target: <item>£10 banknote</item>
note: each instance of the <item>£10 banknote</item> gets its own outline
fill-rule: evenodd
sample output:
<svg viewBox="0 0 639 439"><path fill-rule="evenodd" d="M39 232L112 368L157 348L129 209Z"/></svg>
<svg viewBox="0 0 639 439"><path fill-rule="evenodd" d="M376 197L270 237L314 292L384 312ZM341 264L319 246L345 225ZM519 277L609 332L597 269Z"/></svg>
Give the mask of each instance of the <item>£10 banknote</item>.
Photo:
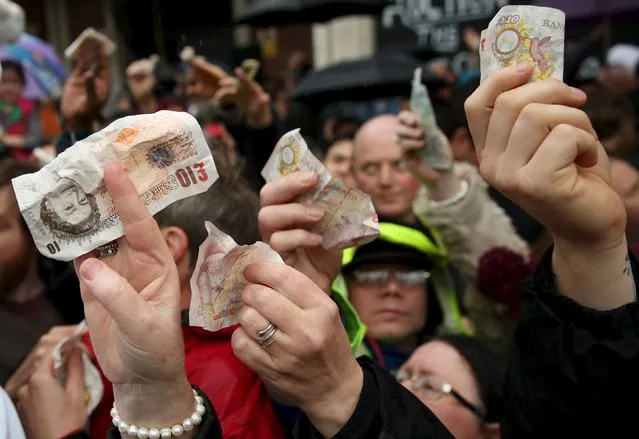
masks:
<svg viewBox="0 0 639 439"><path fill-rule="evenodd" d="M175 201L204 192L216 181L218 175L211 153L198 122L188 113L162 111L154 114L130 116L117 120L99 132L78 142L36 173L23 175L12 180L18 204L39 251L45 256L62 261L72 260L122 236L123 230L122 223L103 182L103 170L107 163L116 162L122 166L133 182L144 204L153 215Z"/></svg>

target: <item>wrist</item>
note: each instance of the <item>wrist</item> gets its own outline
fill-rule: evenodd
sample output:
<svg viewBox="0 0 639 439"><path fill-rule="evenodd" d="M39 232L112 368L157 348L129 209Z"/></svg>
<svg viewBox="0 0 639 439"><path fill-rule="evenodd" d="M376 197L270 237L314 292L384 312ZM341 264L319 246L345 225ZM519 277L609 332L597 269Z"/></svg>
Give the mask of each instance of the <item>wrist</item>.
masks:
<svg viewBox="0 0 639 439"><path fill-rule="evenodd" d="M348 372L342 376L338 387L329 393L319 398L315 398L307 404L301 406L302 411L306 414L313 425L324 437L333 437L344 427L352 416L357 406L362 391L364 378L362 369L354 358Z"/></svg>
<svg viewBox="0 0 639 439"><path fill-rule="evenodd" d="M436 201L441 201L449 199L455 196L461 189L461 180L458 178L453 169L449 170L451 171L441 172L439 177L436 181L429 185L429 192L431 200Z"/></svg>
<svg viewBox="0 0 639 439"><path fill-rule="evenodd" d="M114 386L114 393L115 405L121 420L127 423L143 427L165 427L179 424L193 413L195 406L192 388L185 377L175 382L148 384L135 383Z"/></svg>
<svg viewBox="0 0 639 439"><path fill-rule="evenodd" d="M585 307L598 310L608 310L618 308L636 300L635 282L625 235L620 238L588 247L581 243L568 242L560 239L555 240L552 258L552 267L559 293L568 297Z"/></svg>

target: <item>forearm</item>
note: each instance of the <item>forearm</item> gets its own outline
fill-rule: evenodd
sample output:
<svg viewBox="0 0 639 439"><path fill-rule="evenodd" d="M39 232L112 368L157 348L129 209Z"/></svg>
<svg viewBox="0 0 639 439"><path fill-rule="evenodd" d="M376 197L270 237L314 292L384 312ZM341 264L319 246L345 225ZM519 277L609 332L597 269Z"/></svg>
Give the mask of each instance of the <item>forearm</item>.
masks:
<svg viewBox="0 0 639 439"><path fill-rule="evenodd" d="M632 302L636 301L636 285L629 257L627 242L625 237L608 247L601 250L585 247L579 247L556 238L552 261L552 265L559 293L568 297L585 307L603 311L615 309Z"/></svg>
<svg viewBox="0 0 639 439"><path fill-rule="evenodd" d="M414 206L416 213L424 218L439 231L449 253L450 260L460 269L469 282L474 282L479 259L485 252L495 247L505 247L518 253L527 258L529 250L525 241L519 237L515 230L511 220L505 213L489 196L486 183L482 180L475 168L468 165L457 163L455 167L456 178L467 188L466 192L457 192L461 198L450 203L434 200L429 192L429 198L417 199Z"/></svg>

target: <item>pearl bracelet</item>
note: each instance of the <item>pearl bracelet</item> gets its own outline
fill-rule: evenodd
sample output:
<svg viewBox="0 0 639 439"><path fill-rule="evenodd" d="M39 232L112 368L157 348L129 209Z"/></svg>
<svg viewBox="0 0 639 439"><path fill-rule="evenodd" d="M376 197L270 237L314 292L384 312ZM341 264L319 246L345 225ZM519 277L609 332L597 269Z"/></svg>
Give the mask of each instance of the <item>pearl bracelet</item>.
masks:
<svg viewBox="0 0 639 439"><path fill-rule="evenodd" d="M179 437L185 432L191 431L196 426L202 422L202 417L206 411L202 397L199 396L196 390L193 391L195 402L195 409L193 413L182 421L181 424L176 424L171 427L157 428L152 428L140 427L134 424L129 424L124 421L122 421L116 408L114 403L113 407L110 413L112 418L113 424L122 433L126 433L128 436L140 439L168 439L172 437Z"/></svg>

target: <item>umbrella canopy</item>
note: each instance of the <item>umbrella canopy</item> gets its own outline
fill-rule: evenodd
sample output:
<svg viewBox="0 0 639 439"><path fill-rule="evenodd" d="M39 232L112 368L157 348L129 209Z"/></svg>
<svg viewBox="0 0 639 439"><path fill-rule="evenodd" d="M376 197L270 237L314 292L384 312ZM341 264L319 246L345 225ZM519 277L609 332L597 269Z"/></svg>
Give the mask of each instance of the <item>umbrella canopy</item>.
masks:
<svg viewBox="0 0 639 439"><path fill-rule="evenodd" d="M13 60L22 64L27 78L27 85L24 94L24 98L39 100L50 98L56 98L60 96L62 87L67 75L64 66L51 46L31 35L23 34L16 43L0 46L0 60Z"/></svg>
<svg viewBox="0 0 639 439"><path fill-rule="evenodd" d="M408 54L383 52L367 60L348 61L320 70L314 71L302 79L292 91L290 97L314 106L331 102L367 100L399 96L409 96L414 69L424 64ZM444 80L424 69L422 81L432 88L445 84Z"/></svg>
<svg viewBox="0 0 639 439"><path fill-rule="evenodd" d="M247 6L243 12L235 21L240 24L248 24L260 27L266 27L284 25L294 23L302 23L325 22L337 17L356 14L363 15L380 14L384 7L389 4L390 0L255 0Z"/></svg>

